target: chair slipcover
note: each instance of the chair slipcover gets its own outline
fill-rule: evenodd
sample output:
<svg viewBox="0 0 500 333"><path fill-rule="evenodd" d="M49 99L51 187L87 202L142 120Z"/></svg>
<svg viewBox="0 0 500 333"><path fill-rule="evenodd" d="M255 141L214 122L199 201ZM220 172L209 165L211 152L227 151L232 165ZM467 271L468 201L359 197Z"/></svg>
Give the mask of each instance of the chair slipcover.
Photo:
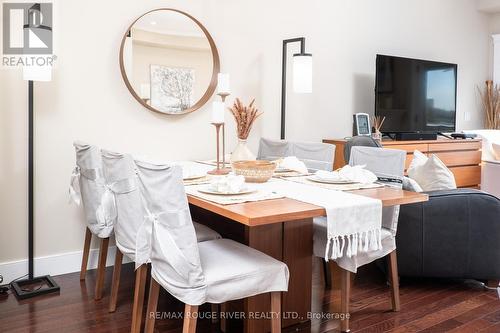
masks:
<svg viewBox="0 0 500 333"><path fill-rule="evenodd" d="M232 300L240 299L270 292L288 291L288 286L289 274L288 267L283 263L259 251L244 245L228 239L221 239L198 244L200 251L201 262L207 286L207 294L206 302L217 304Z"/></svg>
<svg viewBox="0 0 500 333"><path fill-rule="evenodd" d="M406 155L406 151L394 149L390 149L356 146L357 147L352 147L349 161L349 165L365 165L367 170L371 171L378 176L391 176L402 177L404 174Z"/></svg>
<svg viewBox="0 0 500 333"><path fill-rule="evenodd" d="M153 216L148 208L141 189L142 182L149 180L146 176L141 177L139 182L138 173L145 174L145 169L155 165L145 162L136 161L129 155L111 152L103 150L102 155L106 179L105 191L102 196L101 203L97 214L104 220L116 220L115 229L116 244L121 252L135 262L135 268L150 261L151 254L152 228ZM222 238L217 232L203 225L195 223L196 236L199 242ZM161 182L161 179L151 179L152 182ZM155 184L163 189L163 183Z"/></svg>
<svg viewBox="0 0 500 333"><path fill-rule="evenodd" d="M186 304L200 305L206 302L219 303L273 291L285 291L288 287L288 269L286 265L260 252L233 241L225 239L214 240L198 243L196 237L189 211L187 199L182 182L182 172L179 166L161 166L137 162L141 192L147 204L148 215L152 223L152 234L151 271L152 277L172 295Z"/></svg>
<svg viewBox="0 0 500 333"><path fill-rule="evenodd" d="M200 263L197 240L194 227L191 219L186 195L182 181L182 169L178 166L158 165L137 161L138 174L141 194L147 207L145 222L150 223L152 229L151 250L152 277L175 297L189 304L202 304L206 297L206 283Z"/></svg>
<svg viewBox="0 0 500 333"><path fill-rule="evenodd" d="M291 156L290 146L288 142L284 140L273 140L264 138L260 138L259 147L257 158L259 160L276 160L284 157Z"/></svg>
<svg viewBox="0 0 500 333"><path fill-rule="evenodd" d="M369 136L355 136L353 137L347 141L344 147L344 159L347 163L350 159L351 149L353 147L359 146L372 147L376 147L381 148L382 146L380 143Z"/></svg>
<svg viewBox="0 0 500 333"><path fill-rule="evenodd" d="M335 153L335 145L323 143L309 142L290 142L291 148L291 156L296 156L298 159L303 161L306 165L308 169L317 170L332 171Z"/></svg>
<svg viewBox="0 0 500 333"><path fill-rule="evenodd" d="M83 204L87 226L91 232L101 238L105 238L109 237L113 230L114 225L114 221L106 221L98 220L97 215L97 210L100 204L101 198L105 190L101 156L100 151L97 147L80 142L74 142L76 157L76 167L73 172L70 187L70 194L73 200L78 204Z"/></svg>
<svg viewBox="0 0 500 333"><path fill-rule="evenodd" d="M218 233L212 229L202 224L193 221L194 228L196 233L197 241L198 242L204 242L209 240L213 240L222 238L222 236Z"/></svg>
<svg viewBox="0 0 500 333"><path fill-rule="evenodd" d="M261 138L259 146L259 150L257 159L266 160L274 160L289 156L294 156L305 163L307 169L331 171L333 168L333 164L335 152L335 146L330 144L311 142L291 142L283 140L273 140Z"/></svg>
<svg viewBox="0 0 500 333"><path fill-rule="evenodd" d="M371 171L380 177L390 177L403 180L404 171L406 156L406 152L401 150L365 147L352 147L349 165L365 165L367 170ZM344 256L335 260L340 267L356 273L358 267L362 266L385 256L396 249L396 244L395 239L399 215L400 205L389 207L383 207L382 216L382 224L381 237L382 249L375 251L363 252L351 257ZM315 218L313 223L314 255L323 258L326 245L327 225L325 218ZM402 183L398 183L390 186L396 186L402 188Z"/></svg>
<svg viewBox="0 0 500 333"><path fill-rule="evenodd" d="M106 181L106 190L102 197L100 209L100 214L104 220L116 220L115 227L115 238L118 249L129 258L136 263L136 268L148 261L150 249L143 246L139 248L137 245L138 235L142 226L146 213L140 193L138 185L138 178L135 164L132 156L108 151L102 151L102 156Z"/></svg>

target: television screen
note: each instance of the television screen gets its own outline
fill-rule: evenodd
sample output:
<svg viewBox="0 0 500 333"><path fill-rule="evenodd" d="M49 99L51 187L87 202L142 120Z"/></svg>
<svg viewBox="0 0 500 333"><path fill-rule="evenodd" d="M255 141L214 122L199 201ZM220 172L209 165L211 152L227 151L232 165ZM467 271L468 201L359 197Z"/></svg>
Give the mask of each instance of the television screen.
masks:
<svg viewBox="0 0 500 333"><path fill-rule="evenodd" d="M386 118L381 131L387 133L414 132L454 132L456 117L456 97L457 65L453 64L382 55L377 55L376 64L375 114Z"/></svg>

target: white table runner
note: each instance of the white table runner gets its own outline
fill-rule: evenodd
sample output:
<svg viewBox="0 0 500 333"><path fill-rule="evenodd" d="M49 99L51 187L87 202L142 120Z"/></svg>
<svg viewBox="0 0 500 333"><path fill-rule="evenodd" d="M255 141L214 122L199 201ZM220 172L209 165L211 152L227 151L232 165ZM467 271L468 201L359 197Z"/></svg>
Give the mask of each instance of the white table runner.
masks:
<svg viewBox="0 0 500 333"><path fill-rule="evenodd" d="M380 200L345 192L328 189L312 185L303 184L280 179L276 179L261 185L265 189L272 189L276 192L284 195L289 198L316 205L325 208L327 221L327 246L325 250L325 259L335 259L345 254L349 257L354 256L359 252L376 251L382 247L381 242L382 204Z"/></svg>
<svg viewBox="0 0 500 333"><path fill-rule="evenodd" d="M280 179L272 179L264 184L250 184L257 192L244 195L224 196L205 194L198 191L201 185L186 186L186 193L221 204L231 204L272 199L285 197L312 204L325 208L328 228L327 236L328 240L324 258L335 259L345 255L349 257L353 256L360 252L375 251L381 248L382 201L376 199L317 186L313 183L309 184Z"/></svg>

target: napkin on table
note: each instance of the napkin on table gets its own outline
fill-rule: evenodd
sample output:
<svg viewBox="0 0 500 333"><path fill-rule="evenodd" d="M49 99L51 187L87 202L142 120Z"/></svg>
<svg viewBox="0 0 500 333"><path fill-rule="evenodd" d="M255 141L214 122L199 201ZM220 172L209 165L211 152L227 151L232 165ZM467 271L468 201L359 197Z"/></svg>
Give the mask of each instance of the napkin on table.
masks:
<svg viewBox="0 0 500 333"><path fill-rule="evenodd" d="M214 177L211 181L209 187L212 191L223 193L238 193L244 188L245 180L244 176L238 175L239 176L233 175L226 175L228 176Z"/></svg>
<svg viewBox="0 0 500 333"><path fill-rule="evenodd" d="M315 174L318 178L330 181L350 181L365 184L369 184L373 183L378 180L377 176L370 171L365 169L365 165L358 165L354 166L346 165L340 169L332 172L320 170Z"/></svg>
<svg viewBox="0 0 500 333"><path fill-rule="evenodd" d="M294 156L289 156L284 158L283 158L279 164L279 167L286 169L287 169L298 172L304 174L308 174L308 170L305 164L296 157Z"/></svg>

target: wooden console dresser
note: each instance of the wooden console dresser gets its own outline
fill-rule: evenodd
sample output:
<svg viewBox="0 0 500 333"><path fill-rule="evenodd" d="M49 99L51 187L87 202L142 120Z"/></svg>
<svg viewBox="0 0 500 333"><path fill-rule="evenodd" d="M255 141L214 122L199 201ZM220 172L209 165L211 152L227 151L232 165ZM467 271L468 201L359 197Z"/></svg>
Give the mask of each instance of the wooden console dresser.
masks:
<svg viewBox="0 0 500 333"><path fill-rule="evenodd" d="M427 155L436 154L455 175L456 182L458 187L480 188L481 178L481 148L482 144L480 139L455 140L447 139L439 139L437 140L407 141L394 141L390 140L381 142L384 148L400 149L407 151L406 167L408 167L412 160L414 150L418 150ZM346 164L343 153L346 139L323 139L324 143L334 144L336 146L334 164L334 169L340 168Z"/></svg>

